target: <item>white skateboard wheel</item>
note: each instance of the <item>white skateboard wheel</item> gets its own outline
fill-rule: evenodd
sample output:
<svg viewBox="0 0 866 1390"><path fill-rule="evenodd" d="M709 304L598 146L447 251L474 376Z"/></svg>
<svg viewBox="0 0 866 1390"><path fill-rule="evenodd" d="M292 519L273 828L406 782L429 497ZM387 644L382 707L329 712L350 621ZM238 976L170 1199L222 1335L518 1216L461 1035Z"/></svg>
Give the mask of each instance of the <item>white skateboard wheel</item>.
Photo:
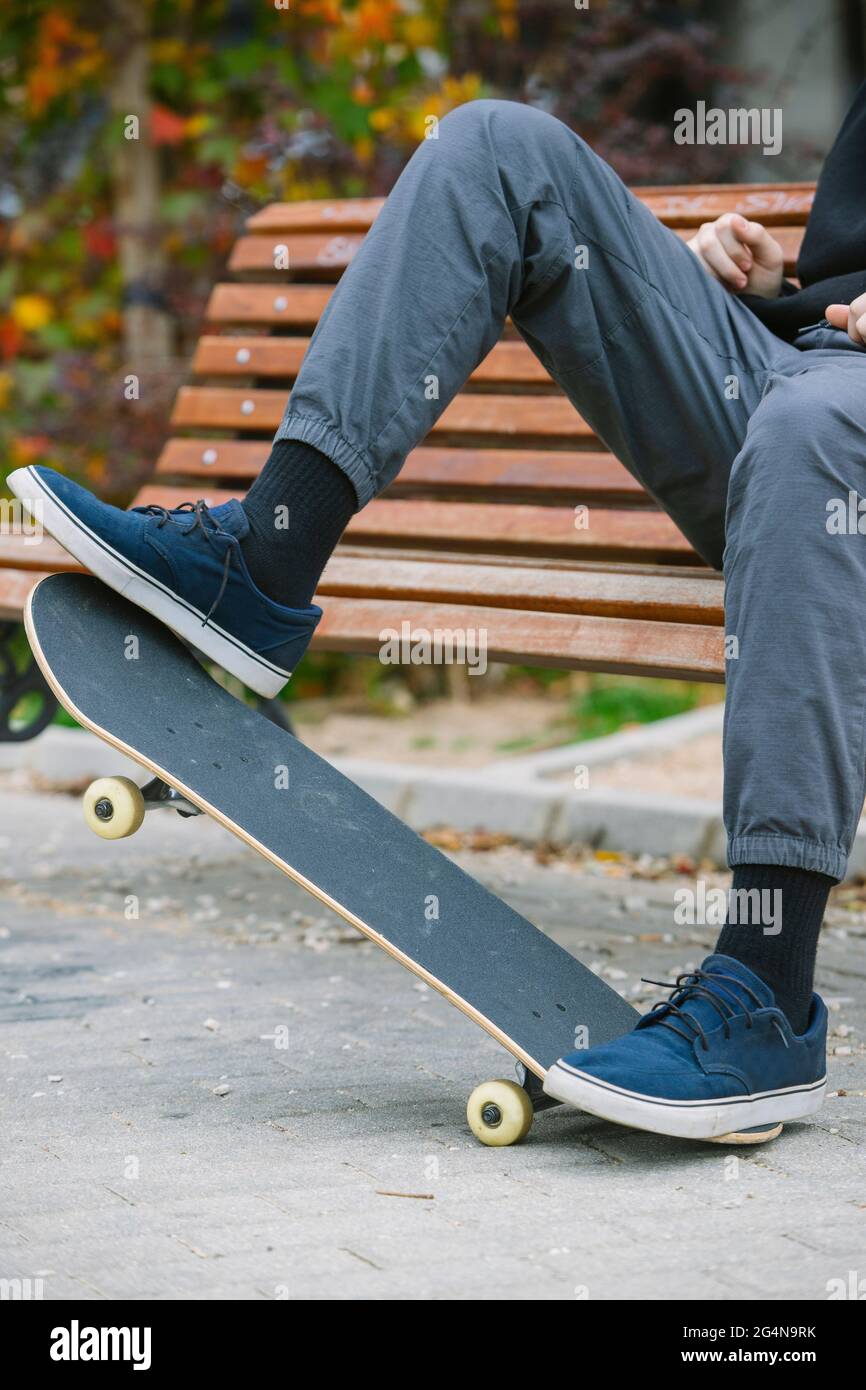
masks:
<svg viewBox="0 0 866 1390"><path fill-rule="evenodd" d="M134 834L142 824L145 813L145 803L140 789L131 779L120 777L104 777L92 782L84 794L83 803L84 818L90 829L103 839L120 839Z"/></svg>
<svg viewBox="0 0 866 1390"><path fill-rule="evenodd" d="M533 1118L532 1102L523 1087L512 1081L500 1079L481 1084L472 1092L467 1105L467 1120L474 1135L486 1146L505 1146L519 1142L529 1131Z"/></svg>

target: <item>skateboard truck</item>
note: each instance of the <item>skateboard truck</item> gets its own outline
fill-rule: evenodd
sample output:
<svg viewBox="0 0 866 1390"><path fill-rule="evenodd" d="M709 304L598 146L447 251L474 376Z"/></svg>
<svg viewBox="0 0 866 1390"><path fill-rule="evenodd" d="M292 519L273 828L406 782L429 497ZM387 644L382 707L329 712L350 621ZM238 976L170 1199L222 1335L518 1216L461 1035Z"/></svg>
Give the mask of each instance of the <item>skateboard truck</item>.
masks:
<svg viewBox="0 0 866 1390"><path fill-rule="evenodd" d="M116 839L128 837L139 829L147 812L161 808L173 809L186 818L203 814L199 808L159 777L155 777L142 788L126 777L102 777L91 783L84 794L83 807L86 824L103 839Z"/></svg>

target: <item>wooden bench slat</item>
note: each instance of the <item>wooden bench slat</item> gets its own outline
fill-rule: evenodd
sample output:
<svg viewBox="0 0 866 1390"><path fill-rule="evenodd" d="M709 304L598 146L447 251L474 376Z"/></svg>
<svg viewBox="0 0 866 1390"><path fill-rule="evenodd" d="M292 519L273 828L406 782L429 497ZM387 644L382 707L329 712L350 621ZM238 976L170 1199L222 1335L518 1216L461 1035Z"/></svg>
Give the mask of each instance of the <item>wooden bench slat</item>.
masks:
<svg viewBox="0 0 866 1390"><path fill-rule="evenodd" d="M223 283L215 286L209 298L205 314L207 321L217 324L242 324L280 326L292 329L315 327L333 291L333 286L292 284L280 285L261 285L245 283Z"/></svg>
<svg viewBox="0 0 866 1390"><path fill-rule="evenodd" d="M191 369L195 375L260 377L293 380L297 374L310 341L309 337L271 337L240 335L205 335L198 341ZM470 381L479 384L552 386L551 378L543 365L524 342L503 340L498 343L471 375Z"/></svg>
<svg viewBox="0 0 866 1390"><path fill-rule="evenodd" d="M414 543L431 547L539 555L647 560L678 559L694 563L697 557L677 526L662 512L591 508L588 529L576 529L573 509L519 504L489 504L416 500L408 501L379 498L353 517L347 532L352 540L396 543L410 536Z"/></svg>
<svg viewBox="0 0 866 1390"><path fill-rule="evenodd" d="M514 442L561 439L564 444L573 443L575 437L594 438L591 431L565 396L503 395L463 394L456 397L444 410L431 431L432 435L481 436ZM287 402L287 392L277 389L187 386L180 388L171 417L172 425L183 428L208 427L247 431L274 431L281 422Z"/></svg>
<svg viewBox="0 0 866 1390"><path fill-rule="evenodd" d="M720 626L724 624L723 577L709 570L678 574L673 568L639 571L636 567L608 568L596 565L529 565L519 560L494 563L453 556L424 558L403 553L375 554L342 545L330 560L319 584L319 597L329 603L331 596L421 601L464 605L471 610L476 604L532 610Z"/></svg>
<svg viewBox="0 0 866 1390"><path fill-rule="evenodd" d="M337 200L307 200L295 202L271 204L248 218L247 227L257 232L287 231L304 232L332 228L340 232L368 230L384 203L384 199L380 197Z"/></svg>
<svg viewBox="0 0 866 1390"><path fill-rule="evenodd" d="M576 529L573 509L515 504L494 504L377 498L351 519L346 533L355 543L396 545L405 544L407 538L423 548L533 555L695 564L697 556L671 519L661 512L591 508L589 528ZM140 490L135 505L159 504L170 508L190 499L188 490L149 484ZM235 494L219 488L203 490L204 499L212 506L228 500Z"/></svg>
<svg viewBox="0 0 866 1390"><path fill-rule="evenodd" d="M714 185L710 184L685 186L667 185L636 187L632 190L660 221L672 228L692 228L730 212L736 212L770 227L803 226L813 203L815 187L813 182Z"/></svg>
<svg viewBox="0 0 866 1390"><path fill-rule="evenodd" d="M7 569L13 569L30 572L53 572L61 570L78 570L82 568L62 546L46 533L35 543L26 543L21 536L0 534L0 580L4 579Z"/></svg>
<svg viewBox="0 0 866 1390"><path fill-rule="evenodd" d="M590 451L564 451L469 449L421 446L411 454L388 491L388 495L427 490L482 498L574 503L585 500L617 500L633 505L652 505L640 483L612 455ZM198 486L202 478L250 483L262 468L270 452L271 441L214 440L199 437L171 439L164 447L156 465L156 476L187 476Z"/></svg>
<svg viewBox="0 0 866 1390"><path fill-rule="evenodd" d="M261 377L293 380L297 375L310 341L309 336L287 336L273 337L242 335L222 335L204 334L197 343L190 369L194 375Z"/></svg>
<svg viewBox="0 0 866 1390"><path fill-rule="evenodd" d="M363 241L363 235L337 236L310 234L284 236L270 234L240 237L230 259L229 268L236 274L268 274L276 278L302 275L337 278L350 263ZM769 222L766 217L760 219L783 248L788 273L794 269L803 233L802 226L791 222L783 223ZM689 239L694 233L695 225L713 218L698 218L696 223L693 216L684 211L674 223L664 219L681 239ZM288 252L288 268L276 269L276 253L283 248ZM724 211L735 209L729 205Z"/></svg>
<svg viewBox="0 0 866 1390"><path fill-rule="evenodd" d="M595 451L541 451L535 450L465 449L425 446L413 451L388 493L414 488L479 492L482 497L541 500L574 504L587 499L627 501L631 504L654 505L638 480L612 455Z"/></svg>
<svg viewBox="0 0 866 1390"><path fill-rule="evenodd" d="M695 226L730 211L739 211L753 220L779 225L802 224L808 215L814 194L814 184L810 182L678 186L664 185L637 187L632 190L662 221L671 226ZM285 231L318 232L332 228L343 232L368 230L384 203L382 198L337 201L327 200L272 204L251 217L246 225L250 231L263 234Z"/></svg>
<svg viewBox="0 0 866 1390"><path fill-rule="evenodd" d="M243 236L236 242L229 259L229 268L233 273L270 272L276 275L305 273L310 274L341 272L350 262L364 240L364 233L323 233L317 231L279 235Z"/></svg>
<svg viewBox="0 0 866 1390"><path fill-rule="evenodd" d="M471 629L484 634L488 659L550 666L689 679L722 681L724 670L724 632L717 628L687 624L649 622L479 607L471 612ZM451 605L417 604L369 599L334 598L330 601L313 640L316 649L368 653L379 653L386 630L401 633L406 622L410 631L466 631L466 610Z"/></svg>

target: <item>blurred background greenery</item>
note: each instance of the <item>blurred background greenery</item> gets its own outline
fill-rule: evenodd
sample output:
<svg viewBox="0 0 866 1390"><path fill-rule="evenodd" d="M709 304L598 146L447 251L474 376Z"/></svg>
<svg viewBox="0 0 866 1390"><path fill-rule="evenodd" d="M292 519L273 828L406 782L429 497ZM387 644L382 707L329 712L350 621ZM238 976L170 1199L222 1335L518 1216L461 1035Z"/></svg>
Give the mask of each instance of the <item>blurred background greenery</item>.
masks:
<svg viewBox="0 0 866 1390"><path fill-rule="evenodd" d="M165 436L169 406L201 329L204 305L246 217L271 200L386 193L424 133L424 119L484 94L540 104L582 132L630 184L723 180L742 174L734 148L673 144L673 111L701 96L724 100L742 87L737 34L751 6L698 0L594 1L578 15L567 0L67 0L4 0L0 58L0 437L4 471L35 461L59 468L123 504L147 476ZM571 734L601 733L628 721L659 717L720 693L678 685L514 670L498 678L567 696ZM782 4L784 43L770 31L763 47L777 90L791 91L831 32L825 62L840 65L840 109L863 28L860 4L825 4L817 28L813 5ZM428 682L344 657L315 657L292 687L292 698L352 691L383 707L398 708L395 681L415 700L446 692L441 672ZM823 140L797 138L773 172L780 178L809 174ZM130 407L117 385L130 361L144 356L149 364L147 396ZM134 110L142 121L134 182L122 117Z"/></svg>

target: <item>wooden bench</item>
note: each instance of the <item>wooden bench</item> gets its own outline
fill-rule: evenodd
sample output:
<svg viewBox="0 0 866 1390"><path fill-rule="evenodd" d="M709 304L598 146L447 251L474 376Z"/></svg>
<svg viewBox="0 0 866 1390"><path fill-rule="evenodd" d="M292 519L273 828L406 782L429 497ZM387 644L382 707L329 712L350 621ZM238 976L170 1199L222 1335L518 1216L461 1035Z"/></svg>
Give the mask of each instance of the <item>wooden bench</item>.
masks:
<svg viewBox="0 0 866 1390"><path fill-rule="evenodd" d="M678 529L602 446L510 325L387 492L355 516L322 578L318 598L326 612L314 642L317 649L375 653L387 627L485 629L490 660L716 681L724 679L722 578L703 565ZM214 503L243 493L264 463L310 337L335 284L382 205L379 199L273 204L251 217L230 258L231 282L216 285L207 307L207 327L192 360L193 383L180 389L171 418L173 433L133 505L157 502L169 507L200 496ZM646 188L636 192L661 220L686 238L698 224L734 209L765 223L785 248L786 274L792 274L815 187L813 183ZM0 618L17 621L37 572L78 567L53 540L27 546L19 535L0 535ZM291 271L273 271L275 247L287 248ZM574 508L582 503L591 509L588 528L576 528Z"/></svg>

